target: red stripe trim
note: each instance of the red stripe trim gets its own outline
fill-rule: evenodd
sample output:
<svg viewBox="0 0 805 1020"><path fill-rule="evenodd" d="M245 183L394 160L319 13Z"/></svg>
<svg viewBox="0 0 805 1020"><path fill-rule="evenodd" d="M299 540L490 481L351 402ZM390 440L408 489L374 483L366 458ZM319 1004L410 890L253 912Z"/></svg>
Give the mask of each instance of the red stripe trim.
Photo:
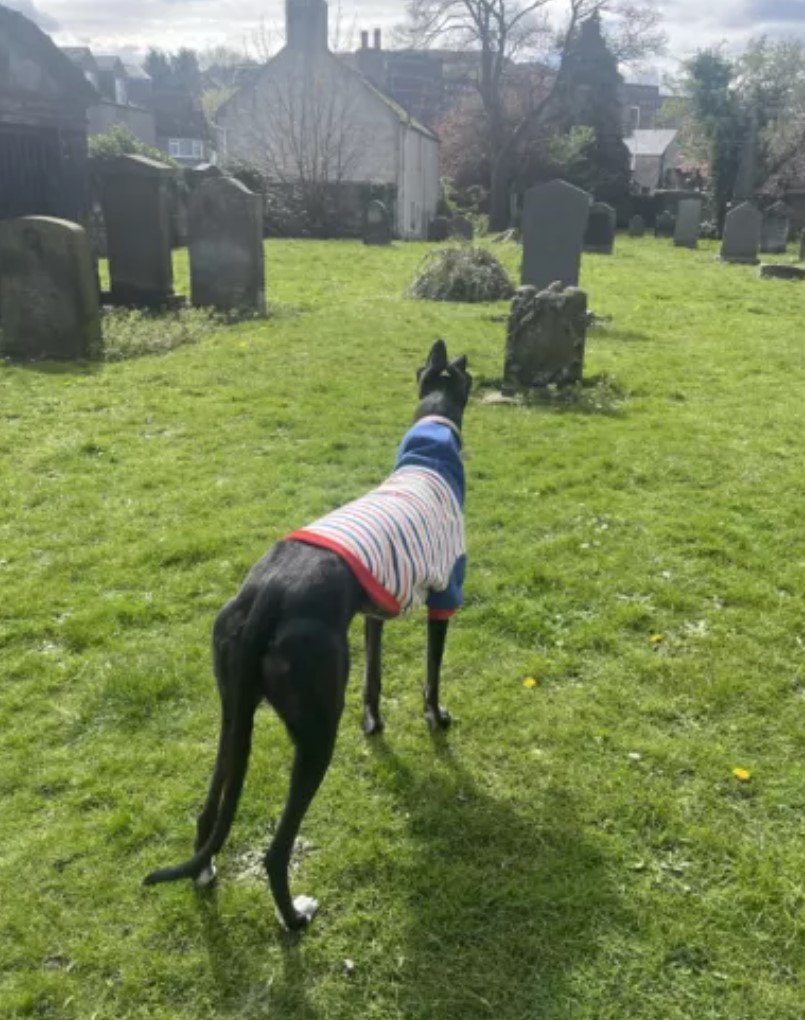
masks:
<svg viewBox="0 0 805 1020"><path fill-rule="evenodd" d="M443 621L450 620L459 610L448 610L430 609L428 613L428 618L437 621Z"/></svg>
<svg viewBox="0 0 805 1020"><path fill-rule="evenodd" d="M395 616L399 615L401 611L400 605L393 595L384 588L354 554L338 542L323 536L302 529L287 536L286 541L295 541L325 549L335 553L346 562L367 594L378 607Z"/></svg>

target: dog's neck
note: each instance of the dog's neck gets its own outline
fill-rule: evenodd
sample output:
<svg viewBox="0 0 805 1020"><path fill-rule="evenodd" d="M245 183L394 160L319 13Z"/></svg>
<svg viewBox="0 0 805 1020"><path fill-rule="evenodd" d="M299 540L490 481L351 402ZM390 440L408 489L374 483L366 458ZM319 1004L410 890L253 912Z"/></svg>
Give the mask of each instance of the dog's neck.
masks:
<svg viewBox="0 0 805 1020"><path fill-rule="evenodd" d="M426 418L440 418L445 419L453 425L460 435L463 427L463 408L459 407L448 395L438 392L434 392L422 399L414 416L414 422L417 423Z"/></svg>

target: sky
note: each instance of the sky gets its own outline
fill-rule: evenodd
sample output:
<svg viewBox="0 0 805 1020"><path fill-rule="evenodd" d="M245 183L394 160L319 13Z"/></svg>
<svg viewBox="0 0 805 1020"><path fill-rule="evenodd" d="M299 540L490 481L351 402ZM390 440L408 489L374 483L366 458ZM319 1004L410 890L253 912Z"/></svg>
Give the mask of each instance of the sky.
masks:
<svg viewBox="0 0 805 1020"><path fill-rule="evenodd" d="M98 52L121 52L130 56L154 46L172 51L182 46L204 49L218 45L254 47L256 35L269 33L275 46L282 41L284 0L0 0L4 4L22 11L63 44L89 44ZM805 40L805 0L652 0L661 11L669 41L669 53L680 59L701 47L724 42L732 49L750 36L763 33L778 37L800 36ZM380 27L388 33L403 19L405 0L341 0L344 42L358 38L359 30ZM332 23L339 0L330 0ZM563 0L551 0L561 10Z"/></svg>

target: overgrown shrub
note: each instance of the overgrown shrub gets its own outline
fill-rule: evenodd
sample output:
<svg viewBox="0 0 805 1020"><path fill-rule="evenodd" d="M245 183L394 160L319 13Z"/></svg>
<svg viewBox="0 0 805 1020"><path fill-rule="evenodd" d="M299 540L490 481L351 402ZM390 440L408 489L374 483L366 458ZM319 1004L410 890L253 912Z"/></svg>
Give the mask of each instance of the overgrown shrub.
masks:
<svg viewBox="0 0 805 1020"><path fill-rule="evenodd" d="M108 361L120 361L150 355L164 354L179 347L199 343L213 333L219 324L219 319L208 309L185 308L173 313L156 314L141 310L116 308L103 310L102 327L104 342L104 359Z"/></svg>
<svg viewBox="0 0 805 1020"><path fill-rule="evenodd" d="M428 254L420 265L410 290L411 296L424 300L475 303L505 300L513 297L514 287L504 268L497 258L485 249L463 245L459 247L441 249Z"/></svg>

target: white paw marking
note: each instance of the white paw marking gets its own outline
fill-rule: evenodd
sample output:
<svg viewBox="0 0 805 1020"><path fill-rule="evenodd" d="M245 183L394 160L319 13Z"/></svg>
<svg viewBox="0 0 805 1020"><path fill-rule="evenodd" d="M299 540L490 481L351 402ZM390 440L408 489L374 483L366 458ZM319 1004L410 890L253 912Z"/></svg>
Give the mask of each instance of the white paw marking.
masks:
<svg viewBox="0 0 805 1020"><path fill-rule="evenodd" d="M302 895L295 898L293 904L296 911L305 918L308 924L311 923L319 909L319 904L317 900L311 897ZM275 915L281 926L287 929L284 919L277 908L275 906Z"/></svg>
<svg viewBox="0 0 805 1020"><path fill-rule="evenodd" d="M216 880L217 874L217 870L214 862L211 862L209 866L201 873L195 881L196 888L205 889L213 885Z"/></svg>

